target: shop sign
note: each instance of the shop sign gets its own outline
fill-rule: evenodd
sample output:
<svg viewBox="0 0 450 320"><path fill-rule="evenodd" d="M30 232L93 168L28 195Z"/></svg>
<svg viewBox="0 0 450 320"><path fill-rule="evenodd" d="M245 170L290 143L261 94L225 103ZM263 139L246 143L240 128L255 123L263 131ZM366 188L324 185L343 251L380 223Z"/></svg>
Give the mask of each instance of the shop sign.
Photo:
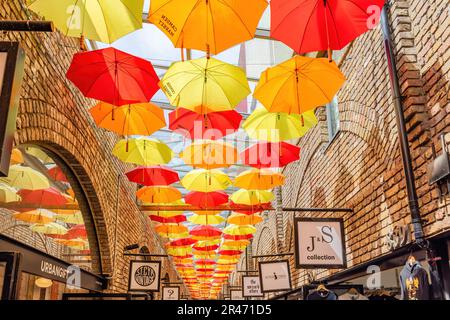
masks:
<svg viewBox="0 0 450 320"><path fill-rule="evenodd" d="M259 274L261 286L261 293L271 292L284 291L291 290L291 276L290 271L289 264L288 260L284 260L280 261L269 261L259 262Z"/></svg>
<svg viewBox="0 0 450 320"><path fill-rule="evenodd" d="M242 276L242 291L243 297L263 297L264 295L261 291L261 287L260 280L259 276Z"/></svg>
<svg viewBox="0 0 450 320"><path fill-rule="evenodd" d="M162 290L162 300L180 300L180 292L180 288L177 286L164 286ZM188 300L186 299L181 299L182 300Z"/></svg>
<svg viewBox="0 0 450 320"><path fill-rule="evenodd" d="M409 227L405 225L396 225L386 236L386 244L389 250L393 251L402 247L408 244L411 240L411 236Z"/></svg>
<svg viewBox="0 0 450 320"><path fill-rule="evenodd" d="M231 289L230 292L231 301L232 300L244 300L243 294L242 290Z"/></svg>
<svg viewBox="0 0 450 320"><path fill-rule="evenodd" d="M16 121L19 103L20 92L24 71L25 54L18 42L0 42L0 176L8 176L11 155L13 144L14 133L16 129Z"/></svg>
<svg viewBox="0 0 450 320"><path fill-rule="evenodd" d="M322 268L330 269L335 268L346 268L347 263L346 259L343 220L331 218L327 219L315 218L294 218L296 267L297 268L309 269Z"/></svg>
<svg viewBox="0 0 450 320"><path fill-rule="evenodd" d="M129 276L129 291L150 292L158 292L160 289L161 261L141 261L136 260L130 261Z"/></svg>

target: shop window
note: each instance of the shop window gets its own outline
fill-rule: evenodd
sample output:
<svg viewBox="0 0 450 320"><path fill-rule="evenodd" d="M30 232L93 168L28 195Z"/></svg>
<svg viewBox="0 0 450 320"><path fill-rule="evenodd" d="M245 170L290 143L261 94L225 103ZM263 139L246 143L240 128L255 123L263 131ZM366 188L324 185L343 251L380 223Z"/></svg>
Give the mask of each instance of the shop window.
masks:
<svg viewBox="0 0 450 320"><path fill-rule="evenodd" d="M336 95L330 103L326 105L326 109L327 123L328 131L329 143L330 141L331 143L338 133L340 129L339 111L338 106L338 99Z"/></svg>

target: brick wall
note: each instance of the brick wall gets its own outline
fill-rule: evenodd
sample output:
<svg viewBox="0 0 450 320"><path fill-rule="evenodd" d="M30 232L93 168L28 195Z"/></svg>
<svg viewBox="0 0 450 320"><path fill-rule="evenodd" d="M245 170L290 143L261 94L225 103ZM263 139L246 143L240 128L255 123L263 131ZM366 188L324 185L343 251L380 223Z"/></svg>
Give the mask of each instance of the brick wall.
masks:
<svg viewBox="0 0 450 320"><path fill-rule="evenodd" d="M1 41L20 41L26 53L26 62L24 83L22 88L15 140L16 145L30 143L38 145L59 156L72 170L80 185L75 191L83 191L87 198L86 205L82 208L94 257L94 267L98 273L112 275L111 291L126 292L128 283L128 268L129 260L122 256L124 246L135 243L147 246L151 252L162 253L160 241L150 226L148 219L143 216L135 204L135 186L129 183L123 176L117 177L129 168L113 157L111 151L118 138L113 134L96 128L87 110L96 101L85 99L65 77L73 55L78 51L79 42L75 39L66 38L59 33L46 34L42 33L2 33L0 37ZM1 0L0 5L0 19L19 20L26 20L30 14L21 5L25 1L13 0ZM170 272L171 279L175 279L175 271L170 263L165 262L163 273ZM118 183L121 187L118 193Z"/></svg>

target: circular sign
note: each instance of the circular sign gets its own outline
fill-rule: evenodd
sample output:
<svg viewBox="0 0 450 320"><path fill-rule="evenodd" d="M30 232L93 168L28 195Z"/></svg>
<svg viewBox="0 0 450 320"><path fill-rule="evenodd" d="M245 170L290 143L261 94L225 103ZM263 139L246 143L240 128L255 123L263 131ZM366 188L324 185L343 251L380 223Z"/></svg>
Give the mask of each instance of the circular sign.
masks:
<svg viewBox="0 0 450 320"><path fill-rule="evenodd" d="M141 286L145 287L149 286L155 281L156 275L154 269L149 266L140 266L135 272L134 276L136 283L137 283Z"/></svg>

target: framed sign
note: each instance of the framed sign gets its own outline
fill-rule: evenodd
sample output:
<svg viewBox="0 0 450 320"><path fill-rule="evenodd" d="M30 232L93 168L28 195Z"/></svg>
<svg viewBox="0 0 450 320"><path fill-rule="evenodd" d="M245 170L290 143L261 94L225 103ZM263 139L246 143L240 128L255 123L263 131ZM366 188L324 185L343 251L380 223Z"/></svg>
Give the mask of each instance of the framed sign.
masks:
<svg viewBox="0 0 450 320"><path fill-rule="evenodd" d="M242 276L242 291L243 297L264 297L264 295L261 290L261 286L260 277L258 276Z"/></svg>
<svg viewBox="0 0 450 320"><path fill-rule="evenodd" d="M130 262L129 283L129 291L150 292L158 292L160 289L160 285L161 261L139 261L135 260Z"/></svg>
<svg viewBox="0 0 450 320"><path fill-rule="evenodd" d="M162 300L180 300L180 288L177 286L164 286L162 289Z"/></svg>
<svg viewBox="0 0 450 320"><path fill-rule="evenodd" d="M243 294L242 290L238 289L231 289L230 292L230 300L244 300Z"/></svg>
<svg viewBox="0 0 450 320"><path fill-rule="evenodd" d="M346 268L347 264L345 252L343 219L331 218L327 219L315 218L294 218L294 224L295 240L296 268L301 268L305 269L312 268L324 268L328 269L341 268Z"/></svg>
<svg viewBox="0 0 450 320"><path fill-rule="evenodd" d="M0 42L0 176L7 176L9 172L9 168L13 142L14 133L16 129L16 121L19 103L20 92L24 71L25 54L18 42Z"/></svg>
<svg viewBox="0 0 450 320"><path fill-rule="evenodd" d="M291 290L291 277L289 264L289 260L283 260L281 261L273 261L259 262L259 273L261 288L262 293L271 292L284 291Z"/></svg>

